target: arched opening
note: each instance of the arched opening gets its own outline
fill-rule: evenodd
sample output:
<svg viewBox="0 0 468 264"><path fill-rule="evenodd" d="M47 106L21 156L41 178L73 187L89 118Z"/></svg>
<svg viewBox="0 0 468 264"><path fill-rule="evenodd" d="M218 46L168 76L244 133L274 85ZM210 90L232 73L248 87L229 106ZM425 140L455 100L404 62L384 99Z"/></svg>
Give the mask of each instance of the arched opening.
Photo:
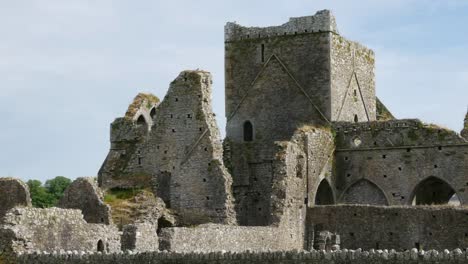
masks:
<svg viewBox="0 0 468 264"><path fill-rule="evenodd" d="M171 226L173 226L171 222L167 220L164 216L163 216L159 218L157 224L157 235L161 235L160 234L163 228L173 227Z"/></svg>
<svg viewBox="0 0 468 264"><path fill-rule="evenodd" d="M355 114L354 117L354 122L356 123L360 122L359 121L357 114Z"/></svg>
<svg viewBox="0 0 468 264"><path fill-rule="evenodd" d="M150 112L150 116L153 120L156 114L156 107L153 107Z"/></svg>
<svg viewBox="0 0 468 264"><path fill-rule="evenodd" d="M249 121L245 121L243 127L243 133L244 141L248 142L253 141L253 126L251 122Z"/></svg>
<svg viewBox="0 0 468 264"><path fill-rule="evenodd" d="M319 185L316 193L315 200L315 205L327 205L334 204L334 200L333 193L332 189L326 179L323 179Z"/></svg>
<svg viewBox="0 0 468 264"><path fill-rule="evenodd" d="M140 115L137 119L137 124L140 125L146 125L146 121L143 115Z"/></svg>
<svg viewBox="0 0 468 264"><path fill-rule="evenodd" d="M343 195L342 202L346 204L359 204L380 205L388 205L388 202L382 190L378 186L366 179L361 179L352 185L345 191Z"/></svg>
<svg viewBox="0 0 468 264"><path fill-rule="evenodd" d="M413 192L413 197L411 200L413 205L423 205L444 204L448 204L452 200L453 203L461 203L453 188L446 182L438 178L431 176L418 184Z"/></svg>
<svg viewBox="0 0 468 264"><path fill-rule="evenodd" d="M104 244L102 240L99 240L97 244L97 251L100 252L104 252L105 249Z"/></svg>

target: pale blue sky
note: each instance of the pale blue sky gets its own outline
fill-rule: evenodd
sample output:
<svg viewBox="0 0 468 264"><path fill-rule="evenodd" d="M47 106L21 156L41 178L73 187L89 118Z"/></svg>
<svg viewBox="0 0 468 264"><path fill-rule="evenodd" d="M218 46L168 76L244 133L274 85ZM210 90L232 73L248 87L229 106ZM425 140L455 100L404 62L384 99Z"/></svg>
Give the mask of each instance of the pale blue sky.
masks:
<svg viewBox="0 0 468 264"><path fill-rule="evenodd" d="M362 0L358 1L302 0L202 0L170 1L148 0L131 1L105 0L18 0L12 1L0 0L0 114L2 118L0 133L0 176L15 176L25 180L33 178L43 180L59 175L74 178L80 176L95 176L109 149L109 125L117 116L122 116L134 96L140 91L151 92L162 98L167 90L169 83L184 69L206 69L214 74L214 110L217 114L220 127L224 130L224 60L223 27L226 21L236 21L242 25L255 26L280 25L293 16L313 15L317 10L330 9L334 12L341 34L352 40L358 41L375 50L377 61L377 94L398 118L416 117L428 122L436 123L460 131L468 103L468 1L462 0Z"/></svg>

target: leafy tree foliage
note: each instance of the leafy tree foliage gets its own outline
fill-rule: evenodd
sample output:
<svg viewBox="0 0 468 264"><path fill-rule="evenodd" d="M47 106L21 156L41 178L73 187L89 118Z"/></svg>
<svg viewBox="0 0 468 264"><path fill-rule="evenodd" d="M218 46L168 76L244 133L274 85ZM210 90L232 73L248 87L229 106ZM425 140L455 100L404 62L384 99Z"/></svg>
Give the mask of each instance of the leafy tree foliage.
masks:
<svg viewBox="0 0 468 264"><path fill-rule="evenodd" d="M30 180L26 183L29 186L32 202L33 207L46 208L56 206L63 194L66 189L71 184L71 180L62 176L58 176L53 179L49 180L43 185L41 181L37 180Z"/></svg>

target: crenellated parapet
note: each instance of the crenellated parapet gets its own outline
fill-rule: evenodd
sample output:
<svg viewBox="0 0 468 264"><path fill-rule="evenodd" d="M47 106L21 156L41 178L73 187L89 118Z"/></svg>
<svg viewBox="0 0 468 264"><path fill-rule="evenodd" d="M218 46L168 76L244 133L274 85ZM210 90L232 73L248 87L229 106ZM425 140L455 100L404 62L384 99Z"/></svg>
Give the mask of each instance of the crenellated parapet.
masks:
<svg viewBox="0 0 468 264"><path fill-rule="evenodd" d="M388 148L414 146L414 147L456 145L458 144L465 145L466 141L456 132L446 128L432 124L424 123L417 119L402 119L397 120L366 122L357 123L343 122L333 122L333 128L336 134L337 149L357 149Z"/></svg>
<svg viewBox="0 0 468 264"><path fill-rule="evenodd" d="M288 22L280 26L262 27L246 27L239 25L236 23L228 22L225 27L225 41L227 42L243 40L247 39L266 38L277 36L291 35L306 34L322 32L331 32L338 34L335 18L329 10L318 11L314 16L295 17L290 18Z"/></svg>

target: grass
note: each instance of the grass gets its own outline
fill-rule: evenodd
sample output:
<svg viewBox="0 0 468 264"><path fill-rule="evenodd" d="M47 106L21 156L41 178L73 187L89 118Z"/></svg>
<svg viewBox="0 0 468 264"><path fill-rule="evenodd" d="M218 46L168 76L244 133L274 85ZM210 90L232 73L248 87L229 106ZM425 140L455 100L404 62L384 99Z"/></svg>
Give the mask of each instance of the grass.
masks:
<svg viewBox="0 0 468 264"><path fill-rule="evenodd" d="M105 193L104 198L105 203L111 206L112 210L112 216L113 222L119 227L120 231L124 225L130 224L134 222L137 218L139 216L139 212L141 208L142 201L147 201L154 198L153 193L148 189L111 189Z"/></svg>

